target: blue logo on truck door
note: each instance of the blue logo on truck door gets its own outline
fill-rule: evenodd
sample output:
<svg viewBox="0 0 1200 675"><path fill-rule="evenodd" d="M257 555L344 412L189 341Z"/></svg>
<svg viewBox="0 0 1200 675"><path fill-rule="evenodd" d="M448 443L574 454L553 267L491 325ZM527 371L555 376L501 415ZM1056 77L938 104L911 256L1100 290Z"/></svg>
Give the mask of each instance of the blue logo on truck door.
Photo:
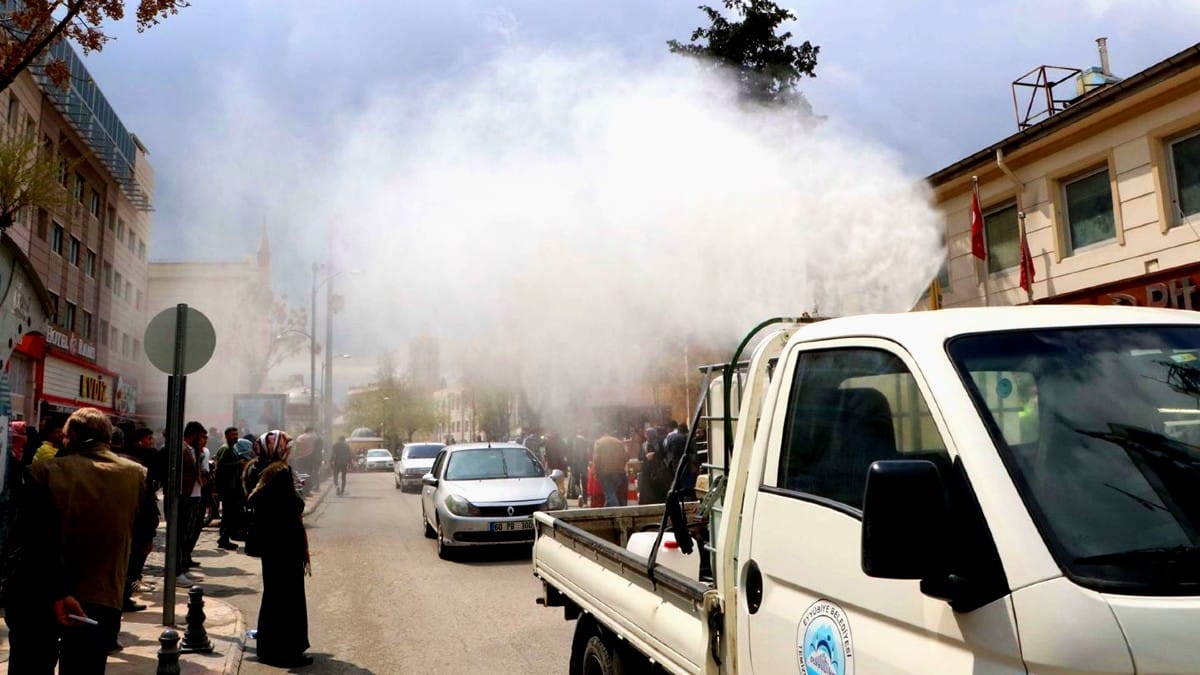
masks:
<svg viewBox="0 0 1200 675"><path fill-rule="evenodd" d="M845 614L839 606L826 600L819 600L805 611L798 630L798 659L802 671L808 675L853 675L853 651L849 623Z"/></svg>

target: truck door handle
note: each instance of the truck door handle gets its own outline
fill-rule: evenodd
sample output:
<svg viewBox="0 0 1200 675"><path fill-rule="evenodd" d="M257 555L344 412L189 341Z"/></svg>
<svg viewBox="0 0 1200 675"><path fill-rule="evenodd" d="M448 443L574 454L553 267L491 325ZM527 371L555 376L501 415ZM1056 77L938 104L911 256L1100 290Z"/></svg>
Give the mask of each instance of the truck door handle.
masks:
<svg viewBox="0 0 1200 675"><path fill-rule="evenodd" d="M755 614L761 606L763 594L763 581L761 572L755 561L751 560L746 564L745 589L748 613Z"/></svg>

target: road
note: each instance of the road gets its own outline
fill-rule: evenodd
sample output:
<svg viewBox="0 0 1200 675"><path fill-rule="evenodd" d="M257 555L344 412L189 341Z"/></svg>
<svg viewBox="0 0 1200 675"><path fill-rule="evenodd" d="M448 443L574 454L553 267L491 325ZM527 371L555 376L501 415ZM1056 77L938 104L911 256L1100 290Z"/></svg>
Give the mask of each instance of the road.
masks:
<svg viewBox="0 0 1200 675"><path fill-rule="evenodd" d="M534 603L541 586L531 575L528 548L471 555L454 563L438 560L433 541L422 537L419 496L395 491L391 473L350 474L347 497L332 494L306 519L314 574L306 583L313 666L299 672L362 674L449 672L454 673L565 673L574 623L563 621L561 610L544 608ZM196 554L208 579L204 584L207 593L233 603L245 614L248 626L255 626L261 587L257 560L215 549L215 534L206 531ZM241 673L252 674L284 672L256 662L253 641L249 641Z"/></svg>

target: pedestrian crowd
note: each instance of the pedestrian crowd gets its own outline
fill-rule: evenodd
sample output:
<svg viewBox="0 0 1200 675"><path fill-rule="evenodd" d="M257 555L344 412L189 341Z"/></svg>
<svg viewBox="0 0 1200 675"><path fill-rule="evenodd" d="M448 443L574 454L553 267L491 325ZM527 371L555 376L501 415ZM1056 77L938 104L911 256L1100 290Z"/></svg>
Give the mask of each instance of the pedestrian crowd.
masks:
<svg viewBox="0 0 1200 675"><path fill-rule="evenodd" d="M615 426L597 437L590 437L581 432L572 436L552 432L542 435L536 427L516 436L512 440L535 452L549 471L557 469L563 472L566 498L579 500L580 507L624 506L628 503L631 475L635 477L638 504L654 504L665 502L677 469L682 465L679 489L685 493L694 490L698 467L695 448L704 440L702 429L688 447L688 426L671 420L665 427L644 421L640 430L628 430L623 433Z"/></svg>
<svg viewBox="0 0 1200 675"><path fill-rule="evenodd" d="M146 610L134 594L156 590L156 583L144 573L161 518L158 492L167 485L169 453L167 446L156 447L153 430L125 423L115 428L99 409L85 408L73 412L61 428L37 430L21 421L11 423L10 492L0 557L0 595L9 632L9 672L34 675L104 673L108 653L122 649L118 641L122 613ZM237 553L241 540L246 554L262 559L263 595L256 634L258 659L273 666L296 667L309 665L304 577L311 570L302 516L305 504L289 461L294 442L285 432L274 430L257 438L240 436L238 427L224 429L222 445L213 454L208 441L219 432L193 420L184 426L178 462L176 585L187 589L204 578L193 555L203 528L220 514L218 548ZM320 441L302 436L314 475L320 467Z"/></svg>

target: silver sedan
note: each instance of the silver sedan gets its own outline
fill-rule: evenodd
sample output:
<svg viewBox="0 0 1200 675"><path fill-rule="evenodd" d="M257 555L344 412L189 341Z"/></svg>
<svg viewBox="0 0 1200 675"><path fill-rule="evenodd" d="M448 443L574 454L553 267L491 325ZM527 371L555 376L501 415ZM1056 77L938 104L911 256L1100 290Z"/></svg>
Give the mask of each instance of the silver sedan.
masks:
<svg viewBox="0 0 1200 675"><path fill-rule="evenodd" d="M561 479L562 473L557 470L547 474L538 457L521 445L476 443L447 447L440 452L431 470L422 480L422 518L426 537L437 539L438 556L447 560L455 548L484 545L531 542L533 538L532 514L536 511L563 510L568 505L554 482Z"/></svg>

